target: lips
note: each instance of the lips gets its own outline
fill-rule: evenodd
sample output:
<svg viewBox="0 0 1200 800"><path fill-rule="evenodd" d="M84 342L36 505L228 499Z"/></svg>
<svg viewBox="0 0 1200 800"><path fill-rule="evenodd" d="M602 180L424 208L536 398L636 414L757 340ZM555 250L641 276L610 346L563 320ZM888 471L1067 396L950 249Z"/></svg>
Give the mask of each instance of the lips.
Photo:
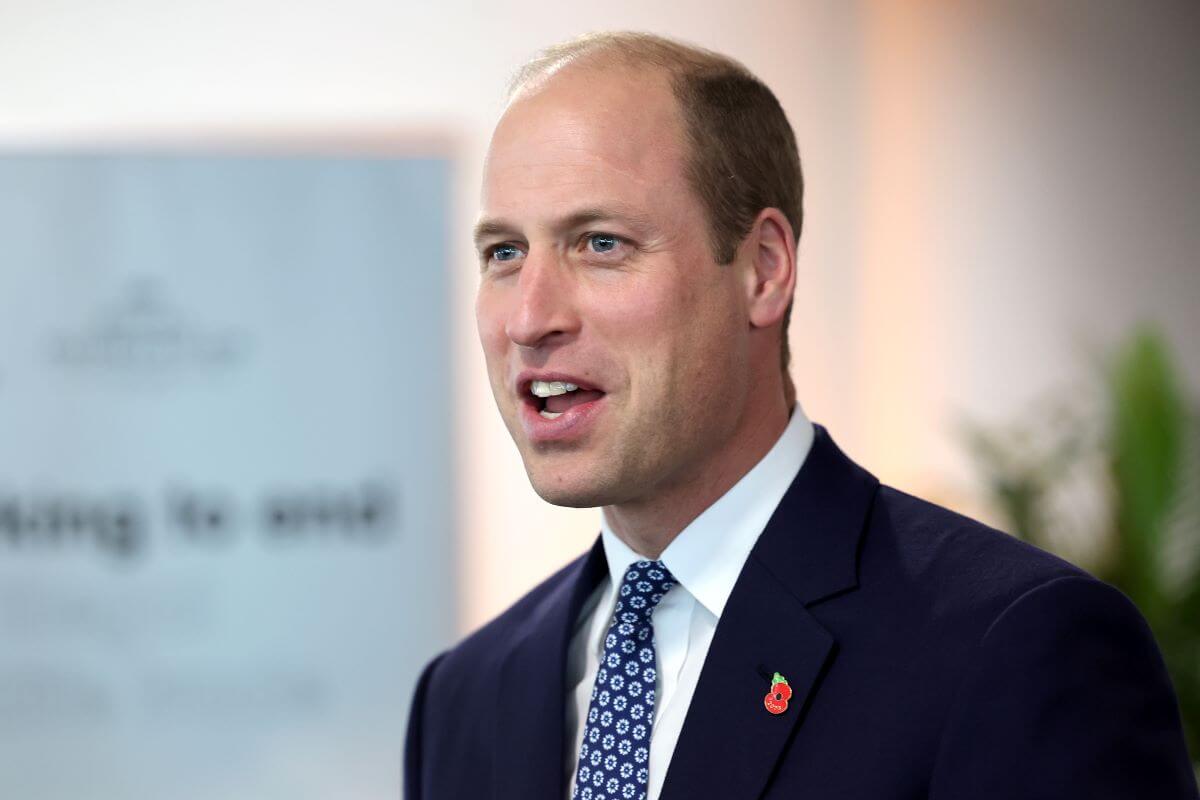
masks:
<svg viewBox="0 0 1200 800"><path fill-rule="evenodd" d="M576 375L538 370L521 372L515 383L519 401L520 421L529 440L534 443L565 442L582 438L590 430L606 403L606 393L593 382Z"/></svg>

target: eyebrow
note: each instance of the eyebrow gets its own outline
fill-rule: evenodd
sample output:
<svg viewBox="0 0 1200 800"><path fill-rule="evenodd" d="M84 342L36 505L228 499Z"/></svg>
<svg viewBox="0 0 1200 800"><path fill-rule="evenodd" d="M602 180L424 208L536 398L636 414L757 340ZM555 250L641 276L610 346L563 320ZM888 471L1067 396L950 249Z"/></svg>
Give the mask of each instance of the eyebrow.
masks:
<svg viewBox="0 0 1200 800"><path fill-rule="evenodd" d="M596 206L579 209L554 222L552 228L560 232L585 226L596 222L611 221L623 222L640 231L644 231L654 226L646 215L625 208ZM518 226L502 218L487 218L475 224L473 238L477 248L484 239L496 236L511 235L517 231Z"/></svg>
<svg viewBox="0 0 1200 800"><path fill-rule="evenodd" d="M515 230L515 226L502 219L485 219L478 222L474 228L473 239L477 248L483 240L491 237L509 234Z"/></svg>

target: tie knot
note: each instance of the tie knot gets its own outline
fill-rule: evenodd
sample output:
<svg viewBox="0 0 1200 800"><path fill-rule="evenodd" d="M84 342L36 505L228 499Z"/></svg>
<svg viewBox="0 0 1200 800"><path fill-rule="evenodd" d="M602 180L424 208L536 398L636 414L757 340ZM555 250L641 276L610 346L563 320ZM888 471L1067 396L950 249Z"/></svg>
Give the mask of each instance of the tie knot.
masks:
<svg viewBox="0 0 1200 800"><path fill-rule="evenodd" d="M667 567L660 561L641 560L630 565L625 572L620 589L619 603L623 608L649 615L659 603L665 595L677 582Z"/></svg>

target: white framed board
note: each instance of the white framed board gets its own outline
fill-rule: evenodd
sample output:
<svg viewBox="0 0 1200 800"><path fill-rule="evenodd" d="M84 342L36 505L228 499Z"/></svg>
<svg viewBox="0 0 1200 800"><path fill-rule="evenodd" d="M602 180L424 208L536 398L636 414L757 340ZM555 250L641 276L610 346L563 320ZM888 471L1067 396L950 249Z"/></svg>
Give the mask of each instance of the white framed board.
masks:
<svg viewBox="0 0 1200 800"><path fill-rule="evenodd" d="M454 636L453 535L447 252L450 164L442 158L287 156L121 153L6 153L0 164L0 797L35 800L392 798L398 796L403 731L411 692L423 661Z"/></svg>

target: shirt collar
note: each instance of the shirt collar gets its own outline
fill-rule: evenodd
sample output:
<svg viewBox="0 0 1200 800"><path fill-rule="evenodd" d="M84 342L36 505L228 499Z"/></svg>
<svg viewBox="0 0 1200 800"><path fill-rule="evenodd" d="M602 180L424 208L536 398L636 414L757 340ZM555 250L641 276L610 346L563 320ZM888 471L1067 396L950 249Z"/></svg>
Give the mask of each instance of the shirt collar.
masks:
<svg viewBox="0 0 1200 800"><path fill-rule="evenodd" d="M807 457L814 437L812 425L797 402L787 426L769 452L731 488L690 523L663 552L660 558L681 585L718 619L752 548ZM629 565L643 558L614 534L602 514L601 536L613 589L619 586Z"/></svg>

